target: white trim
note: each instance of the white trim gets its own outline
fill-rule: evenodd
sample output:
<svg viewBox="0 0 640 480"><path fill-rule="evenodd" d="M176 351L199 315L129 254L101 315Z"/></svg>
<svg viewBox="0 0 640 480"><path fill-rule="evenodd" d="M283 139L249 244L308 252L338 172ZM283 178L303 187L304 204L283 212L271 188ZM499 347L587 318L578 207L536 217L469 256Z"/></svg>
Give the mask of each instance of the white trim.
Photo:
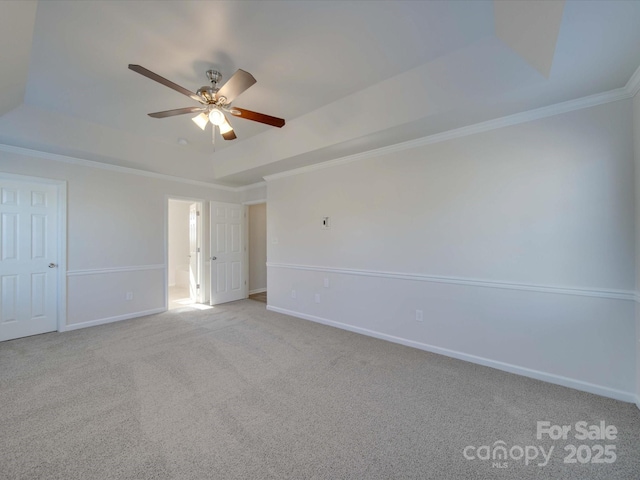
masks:
<svg viewBox="0 0 640 480"><path fill-rule="evenodd" d="M59 239L58 252L58 322L57 328L60 332L67 320L67 284L66 277L68 272L67 267L67 181L59 181L58 184L58 235Z"/></svg>
<svg viewBox="0 0 640 480"><path fill-rule="evenodd" d="M266 182L264 181L260 181L246 186L235 187L237 191L242 192L262 187L266 186Z"/></svg>
<svg viewBox="0 0 640 480"><path fill-rule="evenodd" d="M624 88L628 91L631 97L635 96L640 90L640 67L638 67L627 83Z"/></svg>
<svg viewBox="0 0 640 480"><path fill-rule="evenodd" d="M562 287L547 285L524 284L507 282L489 281L477 279L431 275L414 273L392 272L315 266L287 264L282 264L267 262L267 268L278 268L350 275L406 280L460 285L481 287L528 291L535 292L603 298L619 300L638 301L637 296L633 291L600 289L596 290L571 287Z"/></svg>
<svg viewBox="0 0 640 480"><path fill-rule="evenodd" d="M398 152L410 149L490 131L586 108L630 98L632 97L631 91L625 87L544 107L522 112L475 124L379 148L346 156L320 163L310 165L263 177L268 182L282 178L308 173L314 171L346 164L360 160Z"/></svg>
<svg viewBox="0 0 640 480"><path fill-rule="evenodd" d="M99 319L83 322L67 325L60 331L64 332L76 330L121 321L164 312L168 310L165 307L125 314Z"/></svg>
<svg viewBox="0 0 640 480"><path fill-rule="evenodd" d="M633 403L637 398L633 393L602 386L579 380L544 372L460 352L398 337L363 328L357 327L323 318L273 306L267 305L267 310L331 326L353 332L407 346L477 364L555 384L627 402Z"/></svg>
<svg viewBox="0 0 640 480"><path fill-rule="evenodd" d="M262 204L266 203L266 199L258 199L260 200L255 200L244 202L242 202L242 205L248 206Z"/></svg>
<svg viewBox="0 0 640 480"><path fill-rule="evenodd" d="M47 152L39 150L21 147L0 143L0 151L50 160L77 165L90 167L122 173L135 175L183 183L222 190L226 191L237 192L239 187L231 187L223 185L184 178L127 167L89 160L81 158Z"/></svg>
<svg viewBox="0 0 640 480"><path fill-rule="evenodd" d="M254 295L255 294L267 292L267 288L259 288L257 289L251 290L247 293L250 295Z"/></svg>
<svg viewBox="0 0 640 480"><path fill-rule="evenodd" d="M67 276L81 276L88 275L107 274L114 273L138 271L153 270L165 269L167 265L163 264L156 264L154 265L124 266L120 267L112 267L96 269L80 269L67 271Z"/></svg>
<svg viewBox="0 0 640 480"><path fill-rule="evenodd" d="M57 272L58 276L57 281L57 318L56 327L58 332L63 331L67 318L67 284L66 279L67 273L67 181L47 178L0 172L0 177L9 180L31 183L42 183L56 186L57 194L58 236L58 246L57 259L58 265Z"/></svg>

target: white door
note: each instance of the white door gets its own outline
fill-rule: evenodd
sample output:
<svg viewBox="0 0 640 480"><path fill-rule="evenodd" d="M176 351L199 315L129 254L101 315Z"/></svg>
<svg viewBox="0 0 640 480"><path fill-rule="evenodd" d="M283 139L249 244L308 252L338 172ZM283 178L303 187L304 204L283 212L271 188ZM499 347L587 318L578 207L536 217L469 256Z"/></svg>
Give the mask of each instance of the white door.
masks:
<svg viewBox="0 0 640 480"><path fill-rule="evenodd" d="M247 288L245 276L244 261L245 240L246 236L244 219L245 207L241 205L217 202L211 202L210 214L211 218L211 290L210 303L213 305L247 298Z"/></svg>
<svg viewBox="0 0 640 480"><path fill-rule="evenodd" d="M199 293L200 285L200 273L199 269L200 259L199 232L199 216L200 214L197 202L190 204L189 227L189 252L190 250L189 259L189 274L190 296L191 302L200 302Z"/></svg>
<svg viewBox="0 0 640 480"><path fill-rule="evenodd" d="M22 182L0 178L0 341L53 331L57 330L57 296L58 230L57 187L53 185Z"/></svg>

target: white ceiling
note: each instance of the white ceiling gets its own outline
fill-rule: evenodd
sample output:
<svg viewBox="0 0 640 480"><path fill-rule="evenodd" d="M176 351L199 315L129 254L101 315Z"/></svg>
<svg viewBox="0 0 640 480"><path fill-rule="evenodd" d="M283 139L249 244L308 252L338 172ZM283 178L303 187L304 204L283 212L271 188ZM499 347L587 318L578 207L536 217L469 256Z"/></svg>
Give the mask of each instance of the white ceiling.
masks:
<svg viewBox="0 0 640 480"><path fill-rule="evenodd" d="M444 131L501 116L623 87L640 63L640 1L574 1L560 2L502 1L173 1L46 1L36 2L0 2L0 18L13 29L3 29L0 46L0 142L188 178L240 186L259 181L263 175ZM228 79L238 67L253 73L258 82L234 101L234 105L285 118L288 125L278 129L237 118L230 118L239 139L211 145L210 134L197 128L187 115L159 120L148 117L145 113L194 105L194 101L127 69L129 62L143 66L193 91L206 83L205 70L216 67ZM178 138L188 139L188 146L177 145Z"/></svg>

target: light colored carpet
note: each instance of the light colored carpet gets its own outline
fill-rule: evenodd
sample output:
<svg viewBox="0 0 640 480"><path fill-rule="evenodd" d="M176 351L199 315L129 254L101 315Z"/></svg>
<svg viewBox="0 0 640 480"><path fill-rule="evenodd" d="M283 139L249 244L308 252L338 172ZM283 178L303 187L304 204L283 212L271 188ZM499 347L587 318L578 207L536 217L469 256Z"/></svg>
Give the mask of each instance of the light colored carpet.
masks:
<svg viewBox="0 0 640 480"><path fill-rule="evenodd" d="M640 411L634 406L266 311L263 303L246 300L206 310L180 309L152 316L61 334L54 333L0 343L0 478L5 479L360 479L637 479L640 475ZM467 446L491 446L500 439L511 446L556 447L548 466L509 460L506 468L492 467L491 461L465 460L462 450ZM555 441L536 439L536 421L573 425L582 420L595 424L603 420L620 431L615 441ZM610 464L564 464L565 444L615 444L617 460Z"/></svg>

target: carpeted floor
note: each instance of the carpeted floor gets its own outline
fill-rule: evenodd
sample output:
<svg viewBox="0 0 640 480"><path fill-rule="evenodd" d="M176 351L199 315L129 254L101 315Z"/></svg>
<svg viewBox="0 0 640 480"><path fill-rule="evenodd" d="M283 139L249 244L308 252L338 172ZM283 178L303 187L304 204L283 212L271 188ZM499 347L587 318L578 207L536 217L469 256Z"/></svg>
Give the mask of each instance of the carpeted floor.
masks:
<svg viewBox="0 0 640 480"><path fill-rule="evenodd" d="M245 300L207 310L179 309L153 316L61 334L54 333L0 343L0 479L189 479L581 479L640 479L640 411L634 406L266 311L263 303ZM614 440L575 440L575 423L581 421L614 425L619 433ZM536 439L536 421L573 426L567 440ZM479 460L501 440L512 455L505 460ZM596 445L613 445L617 458L614 463L591 463L591 459L612 458L610 446L603 458ZM579 448L580 459L588 462L564 463L569 443ZM535 453L539 456L526 464L519 452ZM546 466L539 447L547 454L554 447Z"/></svg>

